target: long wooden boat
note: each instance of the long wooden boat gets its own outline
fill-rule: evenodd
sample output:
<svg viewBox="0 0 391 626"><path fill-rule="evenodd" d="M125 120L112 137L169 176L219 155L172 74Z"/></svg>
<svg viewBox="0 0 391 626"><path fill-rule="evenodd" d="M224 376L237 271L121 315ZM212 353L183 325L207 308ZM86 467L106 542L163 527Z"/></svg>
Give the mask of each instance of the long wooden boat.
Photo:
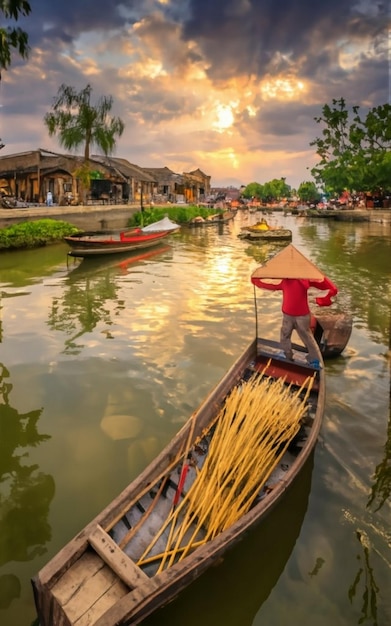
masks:
<svg viewBox="0 0 391 626"><path fill-rule="evenodd" d="M87 257L113 254L117 254L158 245L161 241L180 228L180 226L166 217L161 220L142 228L135 228L124 231L103 231L83 232L64 237L71 249L68 254L74 257Z"/></svg>
<svg viewBox="0 0 391 626"><path fill-rule="evenodd" d="M281 358L279 342L255 338L237 361L169 444L147 468L36 575L32 582L40 626L108 626L137 624L175 597L205 570L218 561L222 554L269 514L294 482L315 447L324 413L325 380L323 367L315 369L308 365L303 351L294 349L294 362ZM318 360L323 363L320 351Z"/></svg>

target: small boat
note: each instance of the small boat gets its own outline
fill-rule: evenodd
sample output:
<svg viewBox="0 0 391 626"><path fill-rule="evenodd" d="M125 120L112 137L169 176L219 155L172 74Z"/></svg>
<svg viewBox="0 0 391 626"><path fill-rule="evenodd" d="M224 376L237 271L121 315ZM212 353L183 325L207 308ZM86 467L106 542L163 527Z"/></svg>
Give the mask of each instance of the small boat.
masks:
<svg viewBox="0 0 391 626"><path fill-rule="evenodd" d="M292 231L285 228L275 227L269 226L265 219L262 220L251 226L246 226L242 228L238 237L244 239L252 241L276 241L280 240L285 241L292 241Z"/></svg>
<svg viewBox="0 0 391 626"><path fill-rule="evenodd" d="M204 218L201 216L197 216L191 219L186 225L189 227L204 227L225 224L229 222L234 219L235 214L232 210L220 213L214 214L208 217Z"/></svg>
<svg viewBox="0 0 391 626"><path fill-rule="evenodd" d="M312 314L313 319L311 324L314 336L318 344L324 359L334 358L342 354L348 343L352 332L353 321L351 315L345 312L333 310L327 311L323 311L318 308Z"/></svg>
<svg viewBox="0 0 391 626"><path fill-rule="evenodd" d="M74 257L87 257L122 253L142 248L146 248L157 245L164 239L174 232L179 230L180 226L166 217L145 227L135 228L123 231L105 231L83 232L64 237L71 249L68 254Z"/></svg>
<svg viewBox="0 0 391 626"><path fill-rule="evenodd" d="M256 337L169 444L129 486L54 557L32 580L35 602L40 626L107 626L140 624L144 619L169 602L213 564L217 563L223 554L268 515L295 482L313 452L322 422L325 398L325 378L324 369L308 365L304 351L294 349L294 362L281 358L279 342Z"/></svg>

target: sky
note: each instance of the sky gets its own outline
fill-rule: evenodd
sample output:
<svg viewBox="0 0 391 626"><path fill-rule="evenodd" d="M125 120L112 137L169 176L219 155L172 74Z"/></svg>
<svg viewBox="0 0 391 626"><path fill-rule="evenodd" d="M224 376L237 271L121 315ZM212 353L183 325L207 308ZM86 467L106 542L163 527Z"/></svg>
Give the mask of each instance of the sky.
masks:
<svg viewBox="0 0 391 626"><path fill-rule="evenodd" d="M199 168L210 177L212 187L247 185L252 182L263 183L282 176L294 190L303 182L313 180L309 171L319 162L312 141L321 135L323 126L315 121L325 104L344 98L348 107L357 105L363 114L371 107L386 104L390 97L390 5L386 0L222 0L68 0L64 2L49 0L29 0L32 10L29 16L18 21L17 26L28 32L31 51L27 62L14 55L11 67L2 73L0 88L0 136L5 144L0 156L42 148L65 153L56 137L50 137L42 119L51 109L60 85L65 84L80 90L91 84L93 105L102 96L113 96L112 114L121 118L126 126L118 141L114 154L142 167L168 167L178 174Z"/></svg>

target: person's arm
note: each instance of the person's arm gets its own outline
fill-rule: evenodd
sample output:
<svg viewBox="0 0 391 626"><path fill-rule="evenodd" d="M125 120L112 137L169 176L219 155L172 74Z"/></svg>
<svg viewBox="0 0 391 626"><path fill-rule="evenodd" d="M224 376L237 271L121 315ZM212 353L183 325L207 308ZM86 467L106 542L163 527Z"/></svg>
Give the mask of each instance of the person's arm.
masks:
<svg viewBox="0 0 391 626"><path fill-rule="evenodd" d="M334 283L328 278L324 277L323 281L310 281L311 286L315 287L321 290L328 290L328 293L324 296L320 296L315 299L317 306L331 306L332 302L331 298L338 294L338 289Z"/></svg>
<svg viewBox="0 0 391 626"><path fill-rule="evenodd" d="M269 290L278 290L282 289L282 282L277 283L271 283L265 282L261 279L256 277L251 277L251 281L255 286Z"/></svg>

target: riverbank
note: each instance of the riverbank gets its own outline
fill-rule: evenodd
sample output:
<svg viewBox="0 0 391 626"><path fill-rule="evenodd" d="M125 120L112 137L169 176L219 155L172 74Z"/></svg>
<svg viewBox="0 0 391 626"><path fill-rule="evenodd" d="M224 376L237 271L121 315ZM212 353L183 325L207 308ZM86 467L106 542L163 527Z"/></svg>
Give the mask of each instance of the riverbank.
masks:
<svg viewBox="0 0 391 626"><path fill-rule="evenodd" d="M61 220L71 223L81 229L86 230L119 229L126 227L129 219L132 215L140 210L140 205L104 205L49 207L44 205L7 209L0 209L0 228L27 221L35 221L45 218Z"/></svg>
<svg viewBox="0 0 391 626"><path fill-rule="evenodd" d="M129 218L135 213L140 211L140 205L101 205L52 207L48 208L44 205L7 209L0 209L0 228L21 222L38 220L48 218L62 220L73 224L79 228L85 230L122 229L127 226ZM391 225L391 209L356 209L350 210L333 211L331 215L327 215L328 219L334 219L338 221L361 221L385 223Z"/></svg>

